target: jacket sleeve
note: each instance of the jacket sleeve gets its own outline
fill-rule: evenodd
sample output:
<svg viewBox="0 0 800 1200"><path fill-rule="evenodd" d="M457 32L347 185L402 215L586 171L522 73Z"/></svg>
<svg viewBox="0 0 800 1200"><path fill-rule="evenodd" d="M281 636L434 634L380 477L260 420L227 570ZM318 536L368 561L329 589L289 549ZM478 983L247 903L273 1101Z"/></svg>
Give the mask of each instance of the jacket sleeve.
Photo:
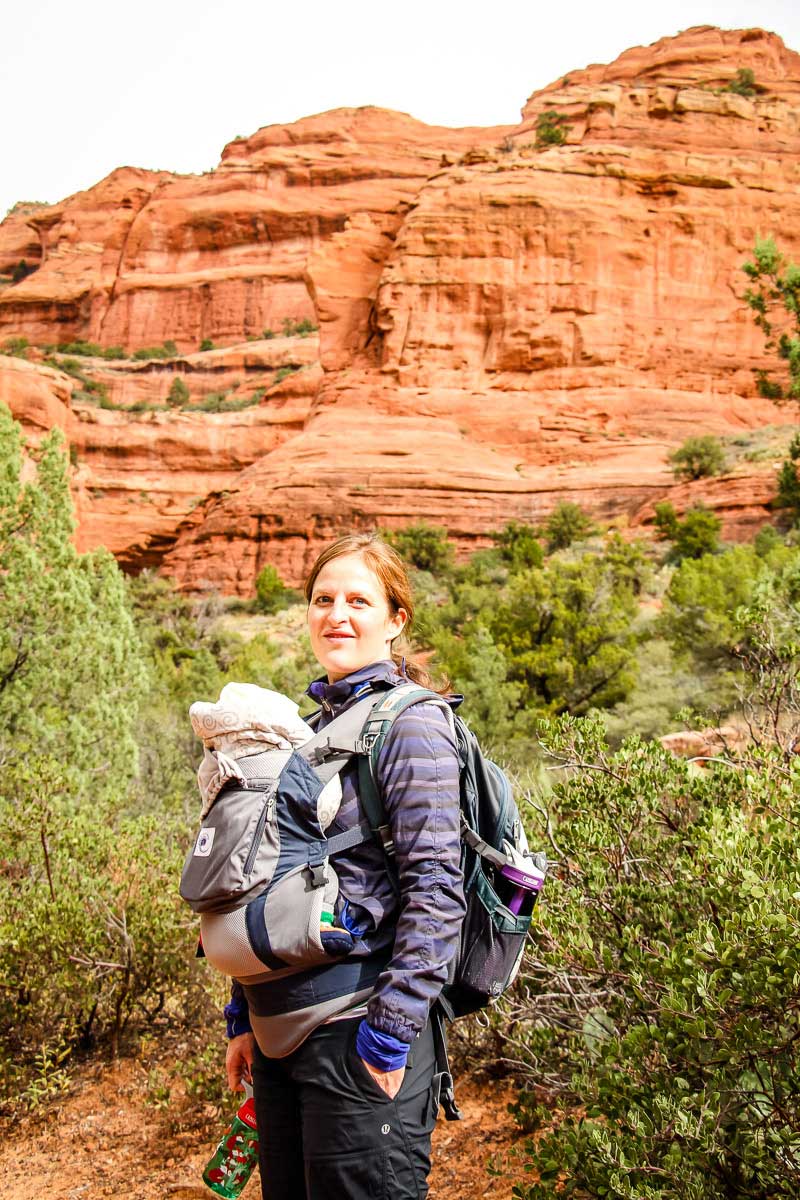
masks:
<svg viewBox="0 0 800 1200"><path fill-rule="evenodd" d="M400 895L400 905L391 960L379 978L368 1006L367 1020L374 1029L409 1043L426 1024L428 1013L447 978L448 964L457 950L465 908L461 856L458 754L455 737L446 713L435 703L422 703L407 709L394 720L378 759L376 773L394 843Z"/></svg>
<svg viewBox="0 0 800 1200"><path fill-rule="evenodd" d="M234 980L231 984L231 997L224 1009L224 1015L226 1019L226 1032L229 1039L252 1030L249 1015L249 1008L241 984Z"/></svg>

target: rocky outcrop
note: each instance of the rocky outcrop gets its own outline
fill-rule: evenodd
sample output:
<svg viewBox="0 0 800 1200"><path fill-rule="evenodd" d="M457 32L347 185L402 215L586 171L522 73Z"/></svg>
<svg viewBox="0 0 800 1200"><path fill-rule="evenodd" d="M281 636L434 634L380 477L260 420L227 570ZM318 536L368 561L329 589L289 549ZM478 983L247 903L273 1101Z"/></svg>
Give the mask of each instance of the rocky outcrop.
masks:
<svg viewBox="0 0 800 1200"><path fill-rule="evenodd" d="M268 343L194 356L170 364L171 370L152 372L152 364L101 363L94 370L82 360L82 369L107 386L111 403L126 401L131 407L101 408L82 389L82 382L63 372L10 357L0 357L0 396L33 442L53 426L61 429L70 445L71 481L77 520L77 544L81 550L104 544L131 570L160 565L165 552L173 545L178 527L201 505L230 494L242 471L303 430L320 374L313 340L277 339ZM162 402L177 367L196 397L210 390L203 383L210 379L216 390L229 382L228 400L248 399L247 392L254 387L263 394L259 403L228 412L172 410ZM295 363L309 360L275 383L286 358Z"/></svg>
<svg viewBox="0 0 800 1200"><path fill-rule="evenodd" d="M743 463L715 481L675 485L666 455L690 434L741 435L760 426L797 421L798 411L758 397L753 372L771 365L743 298L742 266L757 237L773 231L789 256L800 261L800 199L795 182L800 136L800 58L772 34L700 27L558 80L530 98L516 128L445 130L377 109L342 110L264 130L226 146L218 169L198 178L122 169L90 191L48 208L0 224L0 263L19 260L25 235L40 241L39 269L15 285L0 285L0 332L51 343L80 337L130 350L173 340L177 353L160 362L91 362L90 375L123 408L163 405L176 376L196 400L220 388L235 400L263 390L259 404L235 413L97 411L72 393L81 539L106 540L130 567L159 561L187 587L215 586L245 594L266 560L295 582L323 539L351 526L398 525L422 518L445 525L465 550L511 518L538 521L561 499L576 500L602 520L647 527L656 501L670 498L679 512L699 499L718 510L727 536L749 536L768 516L775 469ZM742 70L753 72L754 95L727 90ZM196 352L203 338L226 344L223 350ZM295 336L247 341L285 329Z"/></svg>
<svg viewBox="0 0 800 1200"><path fill-rule="evenodd" d="M284 321L315 321L315 307L306 282L308 254L345 231L352 218L360 229L365 222L392 238L422 184L446 155L457 155L475 143L496 142L506 129L454 130L430 127L401 114L368 108L338 110L285 126L273 126L226 146L218 169L198 177L122 168L88 191L27 215L28 239L33 232L40 241L39 270L13 288L0 292L0 335L9 330L38 341L67 341L80 338L134 350L173 340L181 351L196 350L203 340L237 342L268 329L280 332ZM0 263L16 261L20 253L20 217L0 225ZM342 281L352 268L342 261Z"/></svg>

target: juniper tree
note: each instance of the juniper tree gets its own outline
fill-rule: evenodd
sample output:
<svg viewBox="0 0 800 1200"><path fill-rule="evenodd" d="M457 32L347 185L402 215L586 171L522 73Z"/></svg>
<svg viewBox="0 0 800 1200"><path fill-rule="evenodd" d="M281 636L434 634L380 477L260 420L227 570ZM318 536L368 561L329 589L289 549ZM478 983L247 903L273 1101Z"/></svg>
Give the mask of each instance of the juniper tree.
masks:
<svg viewBox="0 0 800 1200"><path fill-rule="evenodd" d="M118 784L133 775L136 752L131 730L144 682L144 671L121 572L107 550L79 554L73 544L74 523L68 485L69 465L59 430L48 435L37 449L26 448L35 476L24 482L22 432L5 407L0 405L0 753L8 764L32 755L50 755L63 763L75 794L97 794L111 778Z"/></svg>
<svg viewBox="0 0 800 1200"><path fill-rule="evenodd" d="M788 369L788 379L782 384L772 379L766 371L756 372L760 395L773 399L781 399L784 395L795 399L800 398L800 267L784 258L772 237L756 240L752 261L744 262L742 269L754 285L745 290L744 300L755 314L754 320L765 336L765 346L785 362Z"/></svg>

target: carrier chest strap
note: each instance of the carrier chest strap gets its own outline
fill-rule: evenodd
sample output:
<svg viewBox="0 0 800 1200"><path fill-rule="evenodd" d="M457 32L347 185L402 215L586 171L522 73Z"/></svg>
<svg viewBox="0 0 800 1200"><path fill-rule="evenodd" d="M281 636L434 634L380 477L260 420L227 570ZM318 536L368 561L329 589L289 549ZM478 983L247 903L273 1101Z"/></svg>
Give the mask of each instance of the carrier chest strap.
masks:
<svg viewBox="0 0 800 1200"><path fill-rule="evenodd" d="M331 836L326 839L326 852L330 857L340 853L345 850L368 841L372 836L372 829L368 822L364 822L345 831Z"/></svg>

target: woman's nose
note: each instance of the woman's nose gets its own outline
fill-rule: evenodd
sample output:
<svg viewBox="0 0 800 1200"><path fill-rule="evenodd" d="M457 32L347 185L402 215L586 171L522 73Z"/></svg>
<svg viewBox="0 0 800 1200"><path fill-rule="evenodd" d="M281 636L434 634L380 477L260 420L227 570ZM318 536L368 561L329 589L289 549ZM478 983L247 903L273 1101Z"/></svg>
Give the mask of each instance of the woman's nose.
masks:
<svg viewBox="0 0 800 1200"><path fill-rule="evenodd" d="M345 619L346 613L346 603L343 597L337 597L334 600L329 611L330 618L333 622L338 623Z"/></svg>

